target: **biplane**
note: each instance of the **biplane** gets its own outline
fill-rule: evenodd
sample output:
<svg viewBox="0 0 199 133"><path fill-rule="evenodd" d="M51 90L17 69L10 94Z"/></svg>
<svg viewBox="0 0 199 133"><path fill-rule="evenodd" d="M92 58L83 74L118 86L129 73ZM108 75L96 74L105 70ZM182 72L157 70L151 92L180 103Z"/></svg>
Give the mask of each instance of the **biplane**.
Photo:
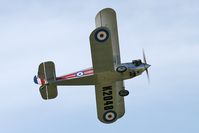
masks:
<svg viewBox="0 0 199 133"><path fill-rule="evenodd" d="M116 14L114 10L110 8L105 8L98 13L95 18L96 28L90 35L90 46L91 50L92 62L93 67L62 76L56 78L55 64L51 61L44 62L40 64L38 70L38 74L34 78L34 83L41 85L39 89L41 95L43 99L47 100L56 98L58 94L57 86L86 85L91 85L95 86L95 90L97 110L98 119L104 123L113 123L124 115L125 111L124 97L128 95L129 91L125 89L124 80L133 78L140 75L145 71L146 71L148 77L148 69L151 65L147 64L145 55L143 50L143 63L140 59L125 63L121 63L119 46L118 35L117 23L116 18Z"/></svg>

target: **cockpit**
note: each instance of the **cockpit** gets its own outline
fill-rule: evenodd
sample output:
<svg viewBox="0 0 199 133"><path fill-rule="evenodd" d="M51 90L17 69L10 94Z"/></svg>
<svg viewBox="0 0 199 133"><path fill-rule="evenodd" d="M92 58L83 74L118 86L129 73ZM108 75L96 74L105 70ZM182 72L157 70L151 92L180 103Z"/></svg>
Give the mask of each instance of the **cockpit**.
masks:
<svg viewBox="0 0 199 133"><path fill-rule="evenodd" d="M136 66L140 66L142 63L143 62L139 59L140 60L133 60L132 63L133 64Z"/></svg>

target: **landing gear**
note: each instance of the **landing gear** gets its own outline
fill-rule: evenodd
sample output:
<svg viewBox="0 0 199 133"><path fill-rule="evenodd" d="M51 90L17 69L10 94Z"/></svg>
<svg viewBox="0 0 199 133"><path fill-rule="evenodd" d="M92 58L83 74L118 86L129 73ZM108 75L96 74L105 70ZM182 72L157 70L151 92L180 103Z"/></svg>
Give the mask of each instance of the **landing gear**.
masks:
<svg viewBox="0 0 199 133"><path fill-rule="evenodd" d="M126 71L127 69L127 67L125 66L120 66L116 68L116 70L117 72L122 73Z"/></svg>
<svg viewBox="0 0 199 133"><path fill-rule="evenodd" d="M129 95L129 91L127 90L121 90L119 93L119 95L123 97Z"/></svg>

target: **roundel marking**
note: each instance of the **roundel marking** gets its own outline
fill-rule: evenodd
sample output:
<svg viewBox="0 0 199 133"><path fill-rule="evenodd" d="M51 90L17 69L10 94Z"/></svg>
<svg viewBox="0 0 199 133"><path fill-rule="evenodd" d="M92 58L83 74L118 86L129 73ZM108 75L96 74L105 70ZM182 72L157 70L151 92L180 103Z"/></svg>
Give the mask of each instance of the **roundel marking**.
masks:
<svg viewBox="0 0 199 133"><path fill-rule="evenodd" d="M107 30L105 29L100 29L98 30L97 30L95 34L95 38L98 42L102 42L106 41L109 37L109 34Z"/></svg>
<svg viewBox="0 0 199 133"><path fill-rule="evenodd" d="M76 75L78 77L80 77L84 75L84 72L80 71L81 72L77 72Z"/></svg>
<svg viewBox="0 0 199 133"><path fill-rule="evenodd" d="M104 113L104 117L103 117L106 122L112 122L116 120L117 116L116 112L112 111L108 111Z"/></svg>

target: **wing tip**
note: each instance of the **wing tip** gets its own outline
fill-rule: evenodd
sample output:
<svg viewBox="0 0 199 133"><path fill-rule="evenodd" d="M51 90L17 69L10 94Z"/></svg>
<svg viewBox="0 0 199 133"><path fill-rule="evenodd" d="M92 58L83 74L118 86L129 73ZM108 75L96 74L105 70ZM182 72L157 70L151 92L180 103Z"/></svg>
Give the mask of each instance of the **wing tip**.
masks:
<svg viewBox="0 0 199 133"><path fill-rule="evenodd" d="M115 14L115 10L112 8L106 7L108 8L104 8L97 13L106 12L114 12Z"/></svg>
<svg viewBox="0 0 199 133"><path fill-rule="evenodd" d="M96 21L99 17L99 15L101 19L101 14L105 13L106 12L116 15L116 11L114 9L110 8L105 8L101 10L97 13L97 14L95 18Z"/></svg>

